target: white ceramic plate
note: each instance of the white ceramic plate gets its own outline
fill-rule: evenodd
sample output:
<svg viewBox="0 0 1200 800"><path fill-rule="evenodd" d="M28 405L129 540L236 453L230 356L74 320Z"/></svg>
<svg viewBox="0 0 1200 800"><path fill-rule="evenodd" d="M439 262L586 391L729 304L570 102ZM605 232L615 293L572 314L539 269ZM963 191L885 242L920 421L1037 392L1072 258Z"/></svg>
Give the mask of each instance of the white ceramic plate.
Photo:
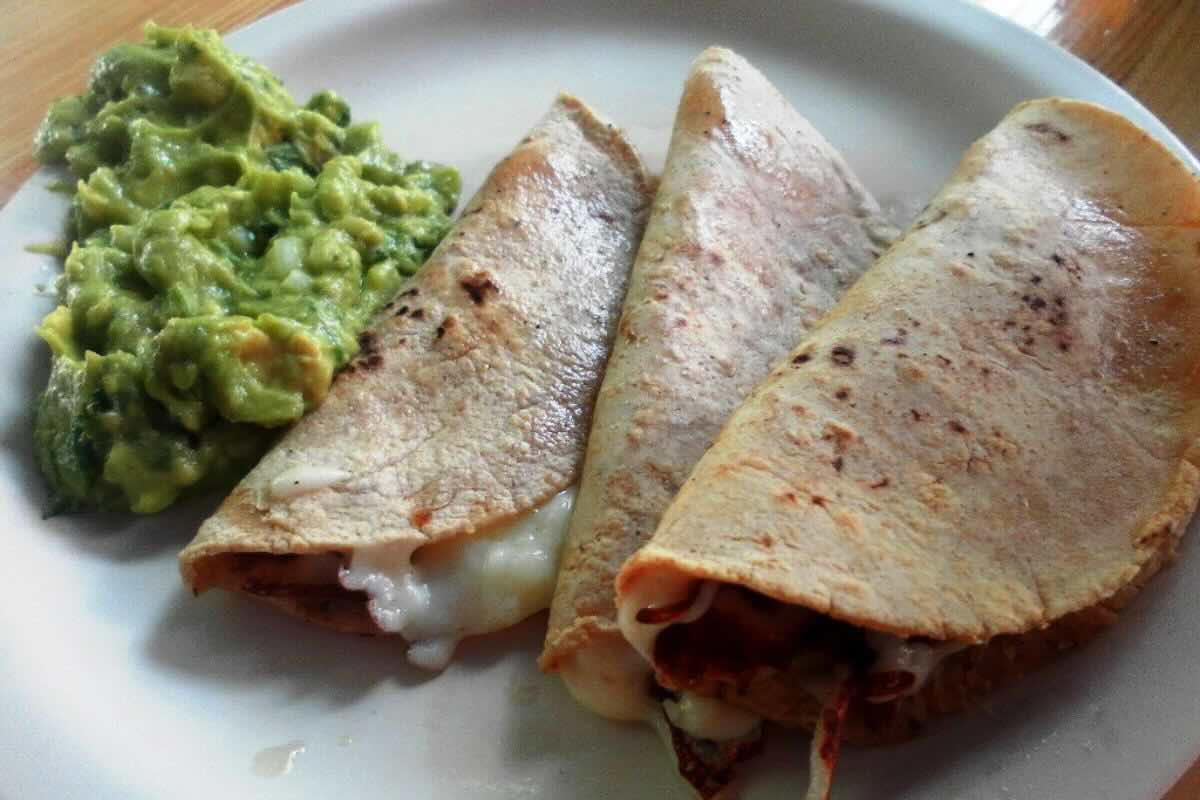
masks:
<svg viewBox="0 0 1200 800"><path fill-rule="evenodd" d="M689 798L651 732L590 717L532 666L545 623L542 615L507 634L465 644L452 668L435 678L407 667L400 642L339 636L295 622L250 601L214 593L195 600L181 589L174 556L215 501L206 499L157 517L40 517L44 492L31 460L29 408L46 375L47 354L31 330L52 301L35 293L58 269L52 260L23 252L23 244L57 238L64 206L40 173L0 213L1 373L10 387L0 398L0 503L5 539L0 576L0 796L11 798L581 798ZM881 0L842 3L590 3L585 0L530 0L518 3L304 4L231 35L231 44L275 69L299 98L328 85L348 96L359 119L378 118L400 151L460 166L468 193L565 87L624 124L655 166L661 163L680 87L690 59L709 43L730 45L754 61L845 154L868 185L905 222L947 175L965 147L1021 99L1057 93L1095 100L1124 113L1183 153L1181 145L1138 104L1078 60L988 13L966 6ZM1112 633L979 709L906 746L846 754L838 780L838 798L1027 798L1151 800L1168 788L1200 750L1200 558L1186 543L1181 564L1155 581ZM802 738L776 736L745 789L746 798L797 797L804 779L807 745Z"/></svg>

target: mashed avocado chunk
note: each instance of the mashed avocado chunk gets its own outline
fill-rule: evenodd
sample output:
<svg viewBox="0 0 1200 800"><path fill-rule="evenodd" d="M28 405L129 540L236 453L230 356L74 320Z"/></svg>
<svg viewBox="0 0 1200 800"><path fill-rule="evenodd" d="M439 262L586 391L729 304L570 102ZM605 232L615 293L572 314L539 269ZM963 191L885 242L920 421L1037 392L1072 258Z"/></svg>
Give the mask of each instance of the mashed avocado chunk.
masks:
<svg viewBox="0 0 1200 800"><path fill-rule="evenodd" d="M36 154L44 163L65 163L78 178L71 219L74 241L58 285L59 303L37 330L54 353L50 381L36 408L34 438L40 467L52 486L54 512L94 506L155 513L189 490L233 482L258 458L273 439L272 429L292 422L322 401L336 372L358 351L357 336L445 235L460 188L454 169L402 159L383 145L376 125L351 125L348 105L332 92L320 92L301 108L268 70L229 51L213 31L147 26L145 43L119 46L97 60L87 93L54 103L37 136Z"/></svg>

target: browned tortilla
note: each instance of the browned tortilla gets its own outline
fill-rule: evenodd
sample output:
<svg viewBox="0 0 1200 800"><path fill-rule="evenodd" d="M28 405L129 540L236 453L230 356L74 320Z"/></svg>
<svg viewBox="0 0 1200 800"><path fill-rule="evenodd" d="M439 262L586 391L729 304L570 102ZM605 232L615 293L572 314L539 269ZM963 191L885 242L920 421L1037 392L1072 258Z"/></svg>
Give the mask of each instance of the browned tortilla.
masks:
<svg viewBox="0 0 1200 800"><path fill-rule="evenodd" d="M736 405L879 255L893 235L875 202L834 149L751 64L727 49L709 48L693 64L680 101L664 173L634 269L617 337L597 403L582 481L566 544L541 665L552 672L566 657L576 657L576 669L588 669L589 649L608 640L622 642L615 620L613 581L621 563L649 537L668 503Z"/></svg>
<svg viewBox="0 0 1200 800"><path fill-rule="evenodd" d="M362 337L363 352L338 377L324 403L295 426L233 492L179 557L184 582L197 592L216 587L252 592L309 619L349 630L373 630L362 595L342 591L336 584L337 563L357 547L395 542L424 543L474 531L528 511L577 480L592 405L652 191L640 160L621 134L574 97L562 95L539 125L495 168L445 241ZM272 480L300 465L338 476L326 485L288 499L270 491Z"/></svg>
<svg viewBox="0 0 1200 800"><path fill-rule="evenodd" d="M1196 504L1200 475L1200 183L1169 151L1119 115L1084 102L1054 99L1023 103L969 150L953 176L915 223L736 412L691 475L647 546L626 563L618 579L619 603L648 578L705 579L742 586L783 604L804 607L849 624L897 634L987 644L952 657L926 691L886 712L902 720L965 706L956 696L1042 662L1050 651L1082 640L1104 624L1114 606L1170 559ZM777 718L800 691L777 673L752 691L758 711Z"/></svg>

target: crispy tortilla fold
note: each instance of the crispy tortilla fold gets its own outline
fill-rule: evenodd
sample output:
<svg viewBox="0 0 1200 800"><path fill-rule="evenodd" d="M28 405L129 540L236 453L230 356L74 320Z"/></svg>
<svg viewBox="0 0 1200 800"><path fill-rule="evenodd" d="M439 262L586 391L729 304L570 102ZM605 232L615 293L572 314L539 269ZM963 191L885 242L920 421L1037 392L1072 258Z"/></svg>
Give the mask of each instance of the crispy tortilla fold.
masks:
<svg viewBox="0 0 1200 800"><path fill-rule="evenodd" d="M528 512L577 480L593 403L653 190L639 157L620 132L574 97L563 95L516 149L495 167L448 237L361 339L362 352L337 378L325 403L294 426L234 491L179 557L183 581L196 592L217 587L258 595L306 619L349 631L377 632L362 593L345 591L338 583L338 569L356 548L397 542L418 545L483 530Z"/></svg>
<svg viewBox="0 0 1200 800"><path fill-rule="evenodd" d="M967 707L976 697L1101 630L1136 590L1169 560L1195 508L1200 477L1200 182L1163 146L1119 115L1085 102L1048 98L1021 104L967 152L953 176L912 226L735 413L687 481L648 544L624 565L618 579L618 605L624 615L697 592L698 580L741 589L746 597L716 595L730 615L710 642L684 635L642 640L663 685L687 684L775 719L811 727L819 704L806 670L828 653L810 652L806 668L794 645L822 623L827 641L872 630L923 643L959 642L973 646L948 657L920 692L891 703L863 704L847 735L863 741L909 736L930 716ZM781 644L769 634L785 618L796 628Z"/></svg>
<svg viewBox="0 0 1200 800"><path fill-rule="evenodd" d="M621 563L644 543L677 490L733 409L880 254L895 233L884 221L878 205L833 148L750 63L729 50L711 47L692 64L678 109L665 169L633 271L614 347L598 399L581 483L564 550L541 665L545 671L560 671L577 698L599 685L584 702L599 713L618 718L642 718L650 671L625 644L616 623L613 582Z"/></svg>

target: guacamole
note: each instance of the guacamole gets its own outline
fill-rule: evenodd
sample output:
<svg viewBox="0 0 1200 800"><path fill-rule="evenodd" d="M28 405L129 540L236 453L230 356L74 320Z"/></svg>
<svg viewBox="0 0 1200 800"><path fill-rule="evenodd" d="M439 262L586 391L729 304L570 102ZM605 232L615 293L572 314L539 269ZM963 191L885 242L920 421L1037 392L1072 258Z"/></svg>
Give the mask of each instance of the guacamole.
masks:
<svg viewBox="0 0 1200 800"><path fill-rule="evenodd" d="M322 402L335 372L357 353L357 335L445 236L460 188L454 169L403 159L385 147L375 124L350 124L350 108L335 93L322 92L300 107L269 70L229 51L213 31L149 26L144 43L118 46L98 59L85 95L60 99L51 108L36 138L36 156L45 163L65 163L78 178L70 221L71 246L58 287L59 305L37 329L54 354L51 377L35 411L34 440L39 465L52 487L52 512L97 506L155 513L187 491L236 481L260 456L278 430Z"/></svg>

